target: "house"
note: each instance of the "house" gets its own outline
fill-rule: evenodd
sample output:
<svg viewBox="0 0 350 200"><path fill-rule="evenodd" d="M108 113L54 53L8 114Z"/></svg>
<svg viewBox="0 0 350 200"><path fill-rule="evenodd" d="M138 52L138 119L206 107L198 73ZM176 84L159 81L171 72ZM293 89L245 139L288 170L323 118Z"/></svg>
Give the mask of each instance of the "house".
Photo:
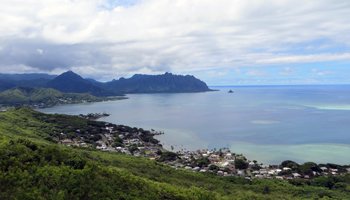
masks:
<svg viewBox="0 0 350 200"><path fill-rule="evenodd" d="M227 160L231 160L234 159L231 153L227 153L224 158Z"/></svg>
<svg viewBox="0 0 350 200"><path fill-rule="evenodd" d="M222 167L227 167L230 163L226 161L218 163L219 166Z"/></svg>
<svg viewBox="0 0 350 200"><path fill-rule="evenodd" d="M70 139L65 139L61 141L62 144L69 145L73 144L73 141Z"/></svg>
<svg viewBox="0 0 350 200"><path fill-rule="evenodd" d="M124 148L121 147L116 147L116 150L120 151Z"/></svg>
<svg viewBox="0 0 350 200"><path fill-rule="evenodd" d="M238 170L237 173L237 175L242 176L246 175L245 174L244 170Z"/></svg>
<svg viewBox="0 0 350 200"><path fill-rule="evenodd" d="M211 155L210 155L208 159L212 162L218 162L220 159L219 155L213 154Z"/></svg>
<svg viewBox="0 0 350 200"><path fill-rule="evenodd" d="M200 169L200 167L196 166L198 167L195 167L191 170L195 171L199 171Z"/></svg>
<svg viewBox="0 0 350 200"><path fill-rule="evenodd" d="M264 178L264 176L260 174L255 175L256 178Z"/></svg>
<svg viewBox="0 0 350 200"><path fill-rule="evenodd" d="M283 167L283 171L288 171L292 169L288 167Z"/></svg>
<svg viewBox="0 0 350 200"><path fill-rule="evenodd" d="M328 171L328 168L326 167L321 167L319 168L323 171Z"/></svg>
<svg viewBox="0 0 350 200"><path fill-rule="evenodd" d="M273 175L277 173L276 172L275 170L269 170L268 173L269 175Z"/></svg>
<svg viewBox="0 0 350 200"><path fill-rule="evenodd" d="M78 144L80 145L78 146L83 147L88 147L88 145L84 142L82 142Z"/></svg>
<svg viewBox="0 0 350 200"><path fill-rule="evenodd" d="M302 176L298 173L292 173L293 177L296 178L300 178Z"/></svg>
<svg viewBox="0 0 350 200"><path fill-rule="evenodd" d="M101 150L106 150L107 148L106 144L101 141L97 141L97 143L101 145L97 146L96 145L96 149Z"/></svg>
<svg viewBox="0 0 350 200"><path fill-rule="evenodd" d="M330 171L333 172L338 172L338 169L335 169L331 168Z"/></svg>

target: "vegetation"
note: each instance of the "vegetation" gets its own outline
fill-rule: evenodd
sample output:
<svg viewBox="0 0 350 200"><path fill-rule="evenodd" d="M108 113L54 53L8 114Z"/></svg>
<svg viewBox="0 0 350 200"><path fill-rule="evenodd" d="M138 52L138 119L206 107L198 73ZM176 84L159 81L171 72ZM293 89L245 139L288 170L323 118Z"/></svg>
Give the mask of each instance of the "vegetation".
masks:
<svg viewBox="0 0 350 200"><path fill-rule="evenodd" d="M67 147L42 138L49 138L52 131L62 128L71 123L73 127L80 126L81 131L88 127L90 122L83 118L58 115L48 115L36 112L27 108L19 108L0 113L0 199L126 199L236 199L350 199L350 176L334 177L322 177L297 184L279 180L262 180L258 179L248 180L237 177L222 177L205 173L195 173L183 170L176 170L166 165L145 158L128 156L123 154L103 152L92 149ZM174 157L170 154L166 153L165 157Z"/></svg>
<svg viewBox="0 0 350 200"><path fill-rule="evenodd" d="M64 93L71 93L90 94L97 97L116 96L121 96L130 93L167 93L190 92L200 92L211 91L206 84L206 83L198 79L193 76L187 75L186 76L167 73L159 75L146 75L136 74L129 78L121 78L117 80L113 80L108 82L99 82L93 79L85 79L79 75L71 71L67 71L57 76L42 74L0 74L0 91L11 89L17 87L46 88L51 88Z"/></svg>
<svg viewBox="0 0 350 200"><path fill-rule="evenodd" d="M88 102L93 102L105 100L105 98L96 97L89 94L65 93L63 93L54 89L46 88L36 88L20 87L7 90L0 93L0 104L7 106L30 105L30 106L43 107L53 106L59 104L77 103Z"/></svg>
<svg viewBox="0 0 350 200"><path fill-rule="evenodd" d="M236 159L234 165L235 163L235 167L238 169L247 169L248 168L248 164L245 160L241 159Z"/></svg>
<svg viewBox="0 0 350 200"><path fill-rule="evenodd" d="M101 87L96 83L85 79L71 71L69 71L64 73L49 81L45 86L46 87L53 88L62 92L71 93L87 93L91 94L95 96L113 96L117 95L117 93L111 92Z"/></svg>
<svg viewBox="0 0 350 200"><path fill-rule="evenodd" d="M104 87L112 91L124 93L158 93L195 92L201 92L210 91L207 85L202 81L198 79L193 76L188 75L184 76L180 75L175 75L170 73L166 73L161 75L146 75L136 74L130 78L121 78L118 80L114 80L105 84L104 83Z"/></svg>
<svg viewBox="0 0 350 200"><path fill-rule="evenodd" d="M161 162L168 161L173 161L177 159L178 157L178 155L177 154L173 152L168 152L169 151L165 152L160 152L160 158L157 160Z"/></svg>

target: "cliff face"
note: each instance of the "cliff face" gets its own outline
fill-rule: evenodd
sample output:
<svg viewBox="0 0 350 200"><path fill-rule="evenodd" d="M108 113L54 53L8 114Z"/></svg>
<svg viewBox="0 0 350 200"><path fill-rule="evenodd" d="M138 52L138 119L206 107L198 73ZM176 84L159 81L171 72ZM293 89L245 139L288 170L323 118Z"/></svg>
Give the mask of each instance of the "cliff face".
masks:
<svg viewBox="0 0 350 200"><path fill-rule="evenodd" d="M129 93L170 93L193 92L200 92L211 91L206 84L206 83L190 75L176 75L169 73L158 75L145 75L137 74L129 78L122 78L105 83L97 81L93 79L84 79L79 75L71 71L68 71L58 76L48 76L46 77L42 74L34 76L17 75L15 76L16 80L10 79L2 80L0 75L0 92L11 88L18 87L47 88L52 88L65 93L88 93L95 96L112 96L121 95ZM7 75L2 76L7 77ZM8 75L12 77L13 75Z"/></svg>
<svg viewBox="0 0 350 200"><path fill-rule="evenodd" d="M180 75L174 75L170 73L166 73L161 75L145 75L137 74L128 79L122 78L118 80L114 80L105 84L106 88L113 91L117 91L123 93L168 93L191 92L201 92L210 91L207 85L202 81L198 79L193 76L187 75L186 76Z"/></svg>

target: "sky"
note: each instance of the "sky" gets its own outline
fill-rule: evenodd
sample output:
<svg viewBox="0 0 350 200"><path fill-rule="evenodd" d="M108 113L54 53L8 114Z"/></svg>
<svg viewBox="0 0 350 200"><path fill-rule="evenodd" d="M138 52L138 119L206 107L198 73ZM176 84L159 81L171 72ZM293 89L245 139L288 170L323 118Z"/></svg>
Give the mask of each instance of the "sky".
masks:
<svg viewBox="0 0 350 200"><path fill-rule="evenodd" d="M149 74L160 74L166 72L178 74L192 74L211 85L330 84L350 84L350 1L346 0L211 0L27 0L0 0L0 73L43 73L58 74L71 69L83 76L103 81L131 76L136 73Z"/></svg>

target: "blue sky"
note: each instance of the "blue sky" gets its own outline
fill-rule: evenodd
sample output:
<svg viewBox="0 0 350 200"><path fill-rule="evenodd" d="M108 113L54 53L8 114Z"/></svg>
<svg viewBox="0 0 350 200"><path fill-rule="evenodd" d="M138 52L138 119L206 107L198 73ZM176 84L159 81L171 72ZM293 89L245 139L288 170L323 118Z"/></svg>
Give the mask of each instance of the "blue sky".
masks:
<svg viewBox="0 0 350 200"><path fill-rule="evenodd" d="M58 74L68 70L72 70L84 76L104 81L115 78L131 76L136 73L155 74L170 72L181 74L192 74L212 85L304 84L350 84L350 23L350 2L346 0L311 0L302 2L291 0L253 0L243 1L221 0L95 0L85 1L59 0L46 1L42 0L19 1L15 8L12 1L1 1L0 18L0 73L28 73L39 72Z"/></svg>
<svg viewBox="0 0 350 200"><path fill-rule="evenodd" d="M139 0L109 0L107 1L106 2L106 8L111 10L118 6L122 6L124 7L131 6L135 5L138 1Z"/></svg>
<svg viewBox="0 0 350 200"><path fill-rule="evenodd" d="M350 70L348 62L341 63L331 62L324 62L322 63L300 64L291 66L287 65L285 67L277 66L244 67L236 70L230 70L203 72L198 73L199 78L204 76L209 85L232 85L231 82L235 85L286 85L323 84L350 84L349 78Z"/></svg>

